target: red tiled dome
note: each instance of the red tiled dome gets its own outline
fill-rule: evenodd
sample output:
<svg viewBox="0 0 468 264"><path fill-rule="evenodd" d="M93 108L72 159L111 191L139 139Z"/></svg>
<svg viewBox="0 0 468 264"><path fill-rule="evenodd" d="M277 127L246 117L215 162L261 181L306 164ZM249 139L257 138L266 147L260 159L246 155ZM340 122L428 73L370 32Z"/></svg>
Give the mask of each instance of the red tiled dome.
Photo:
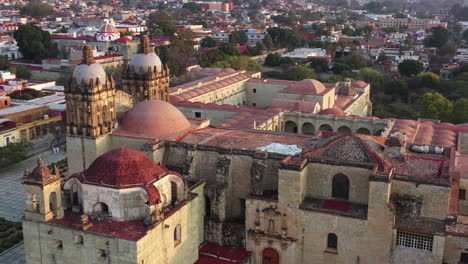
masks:
<svg viewBox="0 0 468 264"><path fill-rule="evenodd" d="M119 124L118 131L128 134L132 134L138 136L155 136L176 133L189 128L191 124L183 114L174 106L164 101L156 100L147 100L139 103L133 108L126 113Z"/></svg>
<svg viewBox="0 0 468 264"><path fill-rule="evenodd" d="M319 94L326 90L326 87L319 81L312 79L305 79L303 80L298 82L289 88L288 87L287 92L303 94Z"/></svg>
<svg viewBox="0 0 468 264"><path fill-rule="evenodd" d="M91 165L88 169L83 172L84 179L84 183L88 183L101 185L109 187L120 188L126 188L152 182L156 180L167 171L156 164L142 152L136 150L125 148L118 148L98 157Z"/></svg>
<svg viewBox="0 0 468 264"><path fill-rule="evenodd" d="M335 116L342 117L346 115L343 110L335 108L328 108L323 110L319 112L318 113L318 114L323 115L330 115Z"/></svg>
<svg viewBox="0 0 468 264"><path fill-rule="evenodd" d="M368 85L368 83L358 80L360 81L356 81L351 84L352 87L363 88L367 87Z"/></svg>
<svg viewBox="0 0 468 264"><path fill-rule="evenodd" d="M118 31L115 26L109 23L106 23L102 25L98 32L101 33L118 33Z"/></svg>

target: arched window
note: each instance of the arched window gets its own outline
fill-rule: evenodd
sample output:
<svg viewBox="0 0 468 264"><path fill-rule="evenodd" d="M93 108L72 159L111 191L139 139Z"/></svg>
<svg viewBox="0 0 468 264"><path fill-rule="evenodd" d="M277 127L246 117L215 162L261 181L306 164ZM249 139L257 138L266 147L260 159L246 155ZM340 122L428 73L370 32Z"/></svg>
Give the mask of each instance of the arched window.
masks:
<svg viewBox="0 0 468 264"><path fill-rule="evenodd" d="M359 128L356 133L359 134L364 134L369 135L371 134L369 130L366 128Z"/></svg>
<svg viewBox="0 0 468 264"><path fill-rule="evenodd" d="M275 223L273 219L270 219L269 221L268 228L268 232L273 233L275 232Z"/></svg>
<svg viewBox="0 0 468 264"><path fill-rule="evenodd" d="M171 204L175 204L177 201L177 183L171 181L170 183L171 185Z"/></svg>
<svg viewBox="0 0 468 264"><path fill-rule="evenodd" d="M327 248L330 249L335 249L335 250L337 249L337 245L338 241L337 236L333 233L329 233L327 239Z"/></svg>
<svg viewBox="0 0 468 264"><path fill-rule="evenodd" d="M284 126L284 131L287 132L292 133L296 133L298 132L297 125L295 122L291 121L287 121Z"/></svg>
<svg viewBox="0 0 468 264"><path fill-rule="evenodd" d="M311 123L307 122L303 124L302 129L302 133L304 134L308 134L313 135L315 133L315 129L313 125Z"/></svg>
<svg viewBox="0 0 468 264"><path fill-rule="evenodd" d="M349 134L351 133L351 129L349 127L345 126L340 126L342 127L339 127L337 132L343 134Z"/></svg>
<svg viewBox="0 0 468 264"><path fill-rule="evenodd" d="M265 248L262 253L262 264L279 264L279 255L277 251L275 249L271 248Z"/></svg>
<svg viewBox="0 0 468 264"><path fill-rule="evenodd" d="M100 202L101 203L96 203L93 208L93 213L99 213L106 214L110 213L109 210L109 208L107 204Z"/></svg>
<svg viewBox="0 0 468 264"><path fill-rule="evenodd" d="M348 177L342 174L338 174L333 177L332 184L332 197L334 198L348 200L349 198L349 181Z"/></svg>
<svg viewBox="0 0 468 264"><path fill-rule="evenodd" d="M78 188L78 187L77 183L74 183L71 188L71 200L72 206L79 206Z"/></svg>
<svg viewBox="0 0 468 264"><path fill-rule="evenodd" d="M181 227L179 223L175 228L174 231L174 247L175 247L181 243Z"/></svg>
<svg viewBox="0 0 468 264"><path fill-rule="evenodd" d="M324 124L320 126L319 129L321 131L333 131L333 129L330 125L326 124Z"/></svg>
<svg viewBox="0 0 468 264"><path fill-rule="evenodd" d="M49 196L49 209L52 213L54 217L57 215L57 201L56 194L55 192L51 192Z"/></svg>

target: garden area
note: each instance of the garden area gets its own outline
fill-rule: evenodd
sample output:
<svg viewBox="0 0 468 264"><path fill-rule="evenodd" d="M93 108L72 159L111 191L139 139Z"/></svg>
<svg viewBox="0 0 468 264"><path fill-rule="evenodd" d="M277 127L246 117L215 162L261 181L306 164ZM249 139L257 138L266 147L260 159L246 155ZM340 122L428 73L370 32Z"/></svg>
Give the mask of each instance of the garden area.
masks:
<svg viewBox="0 0 468 264"><path fill-rule="evenodd" d="M19 243L23 240L22 225L19 221L18 223L8 221L2 218L0 218L0 254Z"/></svg>
<svg viewBox="0 0 468 264"><path fill-rule="evenodd" d="M43 92L28 88L26 88L19 90L15 91L8 95L13 99L24 100L30 100L42 97L49 95L48 93Z"/></svg>

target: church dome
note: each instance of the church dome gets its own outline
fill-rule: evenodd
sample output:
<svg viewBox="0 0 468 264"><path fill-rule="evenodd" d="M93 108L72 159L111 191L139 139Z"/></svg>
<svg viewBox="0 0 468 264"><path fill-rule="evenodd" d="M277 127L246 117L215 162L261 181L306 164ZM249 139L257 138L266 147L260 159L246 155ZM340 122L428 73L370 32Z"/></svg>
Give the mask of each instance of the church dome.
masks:
<svg viewBox="0 0 468 264"><path fill-rule="evenodd" d="M96 81L96 79L98 79L103 83L105 82L107 77L106 73L103 68L99 63L94 63L90 65L85 64L81 64L74 68L73 77L79 85L83 83L88 84L91 80Z"/></svg>
<svg viewBox="0 0 468 264"><path fill-rule="evenodd" d="M96 79L99 79L101 83L105 83L107 76L102 66L94 61L93 49L90 45L86 44L83 47L83 58L82 63L76 66L73 72L73 78L76 80L77 84L89 84L90 80L96 81Z"/></svg>
<svg viewBox="0 0 468 264"><path fill-rule="evenodd" d="M142 36L140 39L140 46L139 53L132 56L131 60L129 65L135 72L140 73L148 72L148 70L153 70L155 66L157 71L162 71L162 63L160 59L153 51L150 45L150 40L148 36Z"/></svg>
<svg viewBox="0 0 468 264"><path fill-rule="evenodd" d="M147 72L149 67L152 70L155 66L157 71L161 71L162 67L162 63L159 57L154 53L149 53L147 54L136 54L132 56L130 63L130 67L133 67L134 71L138 73L145 72Z"/></svg>
<svg viewBox="0 0 468 264"><path fill-rule="evenodd" d="M118 31L115 26L109 23L106 23L102 25L99 30L98 33L118 33Z"/></svg>
<svg viewBox="0 0 468 264"><path fill-rule="evenodd" d="M156 100L148 100L139 103L127 112L119 123L118 131L127 134L138 136L155 136L176 133L188 129L191 125L185 116L174 106L164 101Z"/></svg>
<svg viewBox="0 0 468 264"><path fill-rule="evenodd" d="M166 170L157 165L148 157L143 153L139 151L127 148L119 148L108 152L100 156L92 163L88 169L84 171L82 176L84 176L83 183L97 184L105 187L124 188L142 184L146 184L156 180L167 171Z"/></svg>
<svg viewBox="0 0 468 264"><path fill-rule="evenodd" d="M324 84L319 81L312 79L304 79L304 80L296 82L287 88L283 90L283 92L290 93L309 95L315 95L320 94L326 91L326 86L325 88Z"/></svg>

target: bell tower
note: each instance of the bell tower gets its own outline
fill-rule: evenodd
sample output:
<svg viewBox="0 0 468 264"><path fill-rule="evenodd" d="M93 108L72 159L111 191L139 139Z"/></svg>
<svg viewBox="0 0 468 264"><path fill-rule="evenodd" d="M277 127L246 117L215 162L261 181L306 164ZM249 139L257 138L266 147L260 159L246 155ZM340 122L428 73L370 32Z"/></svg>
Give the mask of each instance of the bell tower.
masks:
<svg viewBox="0 0 468 264"><path fill-rule="evenodd" d="M101 65L94 61L93 50L90 45L85 45L83 49L83 58L82 63L75 68L73 75L73 80L65 87L65 93L67 108L67 133L82 136L95 138L108 133L116 126L115 95L116 91L115 82L112 77L107 75Z"/></svg>
<svg viewBox="0 0 468 264"><path fill-rule="evenodd" d="M140 39L140 44L139 53L132 56L129 66L122 72L122 87L124 92L131 95L134 99L134 104L142 101L155 99L169 102L169 88L170 74L168 66L161 62L160 58L156 55L150 45L150 40L148 36L142 36Z"/></svg>
<svg viewBox="0 0 468 264"><path fill-rule="evenodd" d="M95 158L101 155L107 151L108 134L117 126L116 109L116 88L114 79L104 71L103 67L98 63L94 61L93 48L89 45L84 45L82 63L75 67L72 80L65 87L65 94L67 113L67 150L69 173L75 173L85 170L93 162Z"/></svg>
<svg viewBox="0 0 468 264"><path fill-rule="evenodd" d="M62 202L61 183L60 173L57 167L54 167L52 173L49 168L45 165L43 160L39 159L36 168L31 172L27 168L24 173L23 183L26 195L26 200L25 219L35 221L47 221L53 218L62 218L64 214L64 210Z"/></svg>

